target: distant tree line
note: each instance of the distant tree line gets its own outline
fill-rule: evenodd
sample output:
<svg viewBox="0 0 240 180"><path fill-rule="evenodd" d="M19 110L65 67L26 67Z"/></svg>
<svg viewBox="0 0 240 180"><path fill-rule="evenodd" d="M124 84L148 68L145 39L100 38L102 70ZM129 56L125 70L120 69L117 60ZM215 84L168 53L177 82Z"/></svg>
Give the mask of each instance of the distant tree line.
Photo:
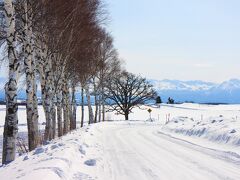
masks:
<svg viewBox="0 0 240 180"><path fill-rule="evenodd" d="M161 104L162 102L162 100L160 96L157 96L156 100L156 104Z"/></svg>
<svg viewBox="0 0 240 180"><path fill-rule="evenodd" d="M174 104L175 102L173 98L169 97L168 100L168 102L166 103L170 104Z"/></svg>

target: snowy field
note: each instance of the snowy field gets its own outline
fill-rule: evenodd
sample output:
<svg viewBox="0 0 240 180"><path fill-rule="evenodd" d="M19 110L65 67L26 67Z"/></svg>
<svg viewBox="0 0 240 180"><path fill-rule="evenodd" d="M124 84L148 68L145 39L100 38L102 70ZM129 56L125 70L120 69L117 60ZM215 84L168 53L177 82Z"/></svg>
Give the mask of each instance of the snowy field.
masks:
<svg viewBox="0 0 240 180"><path fill-rule="evenodd" d="M130 180L134 179L143 180L157 180L161 179L166 180L176 179L193 180L197 179L202 180L229 179L240 180L240 105L206 105L192 104L170 105L163 104L160 108L156 107L150 107L145 106L140 109L135 109L133 114L130 115L131 121L127 122L123 121L124 117L113 113L107 113L106 118L111 121L84 127L60 139L57 139L47 145L40 147L34 151L19 157L11 164L0 168L0 179L49 179L53 180L66 179L71 179ZM19 109L20 136L24 136L26 129L26 121L25 108L21 107ZM0 132L2 135L5 113L5 107L0 105ZM43 130L44 117L42 107L39 107L40 119L39 127ZM151 120L147 111L150 108L152 109ZM81 115L79 107L77 117L80 120ZM85 117L87 117L87 108L86 111Z"/></svg>

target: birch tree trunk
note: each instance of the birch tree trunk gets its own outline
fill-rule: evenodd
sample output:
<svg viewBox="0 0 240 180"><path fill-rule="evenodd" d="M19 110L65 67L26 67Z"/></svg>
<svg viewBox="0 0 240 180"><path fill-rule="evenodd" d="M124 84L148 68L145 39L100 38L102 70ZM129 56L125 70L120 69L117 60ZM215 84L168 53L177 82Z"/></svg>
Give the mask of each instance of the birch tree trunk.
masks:
<svg viewBox="0 0 240 180"><path fill-rule="evenodd" d="M32 15L30 4L26 1L25 0L24 7L25 11L24 26L23 38L24 50L24 62L26 78L26 83L27 105L26 104L27 111L26 109L27 113L28 135L28 139L29 149L30 151L34 149L38 146L39 142L38 120L38 116L37 103L37 99L36 90L35 69L34 71L35 65L33 57L32 35L32 29L31 20L32 22L31 13Z"/></svg>
<svg viewBox="0 0 240 180"><path fill-rule="evenodd" d="M94 123L97 123L98 109L98 101L97 88L95 80L95 78L93 79L94 91L94 95L95 101L94 99L95 103L95 110Z"/></svg>
<svg viewBox="0 0 240 180"><path fill-rule="evenodd" d="M99 89L100 89L99 98L98 107L99 105L99 116L98 121L101 122L102 118L102 112L103 98L104 97L103 94L103 87L102 89L103 85L102 80L103 82L102 78L103 79L101 75L100 76Z"/></svg>
<svg viewBox="0 0 240 180"><path fill-rule="evenodd" d="M58 128L58 137L61 137L63 134L62 119L62 96L61 92L58 92L57 97L57 114Z"/></svg>
<svg viewBox="0 0 240 180"><path fill-rule="evenodd" d="M75 85L73 85L72 88L72 113L71 126L71 130L77 129L76 128L76 113L77 109L76 98L76 93L75 95L76 91Z"/></svg>
<svg viewBox="0 0 240 180"><path fill-rule="evenodd" d="M95 95L95 110L94 123L97 123L98 114L99 104L98 97L99 96Z"/></svg>
<svg viewBox="0 0 240 180"><path fill-rule="evenodd" d="M104 123L105 119L105 99L106 101L104 94L104 88L102 85L101 92L102 96L101 100L102 106L102 120Z"/></svg>
<svg viewBox="0 0 240 180"><path fill-rule="evenodd" d="M52 120L52 134L51 139L54 139L56 136L56 129L57 125L56 118L56 110L55 101L54 103L55 99L52 103L53 103L52 106L51 114L52 118L51 116Z"/></svg>
<svg viewBox="0 0 240 180"><path fill-rule="evenodd" d="M70 95L70 91L69 84L68 81L66 85L67 87L66 95L67 101L68 116L69 121L68 119L69 122L68 133L71 129L72 131L73 125L73 120L72 122L73 118L72 105L72 100Z"/></svg>
<svg viewBox="0 0 240 180"><path fill-rule="evenodd" d="M94 117L92 108L91 103L91 98L89 89L89 85L87 85L85 89L86 93L88 106L89 116L89 122L87 123L92 124L94 121Z"/></svg>
<svg viewBox="0 0 240 180"><path fill-rule="evenodd" d="M104 123L105 119L105 103L103 101L102 108L102 120Z"/></svg>
<svg viewBox="0 0 240 180"><path fill-rule="evenodd" d="M15 159L16 143L16 139L18 128L18 121L17 112L18 108L17 103L17 79L19 63L16 53L16 42L15 19L15 14L12 0L4 0L5 15L6 21L7 43L8 54L9 68L9 77L8 81L5 86L6 102L6 113L4 129L3 138L2 164L7 164L14 160Z"/></svg>
<svg viewBox="0 0 240 180"><path fill-rule="evenodd" d="M46 97L45 96L46 90L45 92L46 80L45 73L44 69L46 57L45 58L46 54L46 51L45 53L46 49L44 47L40 47L42 48L38 50L36 54L37 54L37 69L39 73L40 79L41 93L42 105L44 110L45 116L46 114L45 109L46 111L45 101ZM40 45L41 43L37 44L40 46L42 45Z"/></svg>
<svg viewBox="0 0 240 180"><path fill-rule="evenodd" d="M41 137L39 129L39 124L37 123L39 123L38 119L39 121L38 105L37 89L36 76L36 65L34 62L33 66L34 66L33 78L35 81L33 83L33 90L34 94L33 99L33 108L35 117L34 118L34 129L37 134L35 133L35 136L33 137L37 138L37 145L41 144L40 143L40 139Z"/></svg>
<svg viewBox="0 0 240 180"><path fill-rule="evenodd" d="M58 87L57 88L57 113L58 129L58 137L61 137L63 134L62 117L62 92L61 90L62 84L60 80Z"/></svg>
<svg viewBox="0 0 240 180"><path fill-rule="evenodd" d="M63 134L63 115L62 117L63 109L63 95L64 79L64 75L67 59L63 59L63 56L60 54L59 53L56 57L56 59L55 63L57 67L56 72L57 70L55 77L54 82L56 90L57 109L57 115L58 133L58 137L61 137Z"/></svg>
<svg viewBox="0 0 240 180"><path fill-rule="evenodd" d="M99 98L98 109L99 107L98 112L99 110L98 117L98 122L101 122L101 118L102 112L101 111L102 101L102 97L103 96L99 95Z"/></svg>
<svg viewBox="0 0 240 180"><path fill-rule="evenodd" d="M81 120L81 127L83 127L84 123L84 89L82 86L81 93L81 113L82 111Z"/></svg>
<svg viewBox="0 0 240 180"><path fill-rule="evenodd" d="M52 134L51 139L54 139L56 135L56 113L55 98L56 97L55 90L54 81L52 78L51 82L52 92L52 100L51 111L52 127ZM52 77L53 79L53 74Z"/></svg>
<svg viewBox="0 0 240 180"><path fill-rule="evenodd" d="M53 134L52 129L53 131L52 124L53 126L52 119L52 113L51 115L52 107L52 103L53 105L52 98L53 94L52 93L52 86L51 80L52 82L51 63L51 59L48 59L46 63L45 70L45 77L46 83L44 88L43 89L45 92L44 97L45 111L46 121L45 132L44 137L45 141L52 140Z"/></svg>
<svg viewBox="0 0 240 180"><path fill-rule="evenodd" d="M56 117L55 98L55 91L53 73L52 62L52 58L48 57L48 49L44 42L39 42L38 45L40 48L38 52L39 53L38 64L38 69L40 77L41 88L42 98L42 103L44 110L46 121L44 136L44 140L46 141L51 140L55 137L56 129Z"/></svg>
<svg viewBox="0 0 240 180"><path fill-rule="evenodd" d="M69 117L68 98L68 93L67 95L68 91L67 82L68 81L64 80L63 91L63 109L64 119L64 123L63 134L67 134L69 131L69 121L70 121Z"/></svg>

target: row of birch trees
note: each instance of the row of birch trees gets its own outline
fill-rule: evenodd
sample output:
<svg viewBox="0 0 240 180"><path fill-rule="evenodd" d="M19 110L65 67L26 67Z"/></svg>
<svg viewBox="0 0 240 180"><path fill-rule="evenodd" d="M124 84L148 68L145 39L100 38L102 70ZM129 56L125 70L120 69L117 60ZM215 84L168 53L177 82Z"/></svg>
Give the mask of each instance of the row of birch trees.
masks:
<svg viewBox="0 0 240 180"><path fill-rule="evenodd" d="M84 124L84 104L86 99L89 113L88 124L99 122L105 120L105 98L104 93L106 80L121 70L121 64L116 50L113 45L113 39L106 29L107 15L105 8L101 0L13 0L4 0L1 4L1 44L6 47L8 67L8 81L5 86L6 98L6 114L3 139L2 163L7 164L15 159L16 149L16 143L18 128L18 114L17 93L20 76L24 76L26 81L26 105L28 136L28 147L29 151L33 150L41 144L45 142L61 136L71 131L76 129L77 125L76 113L77 109L77 104L76 95L77 91L81 92L82 118L79 120L81 128ZM39 125L38 121L39 117L38 106L39 100L37 94L37 89L41 89L41 102L44 109L46 122L45 129L43 136L39 129ZM95 109L92 108L92 97L94 97Z"/></svg>

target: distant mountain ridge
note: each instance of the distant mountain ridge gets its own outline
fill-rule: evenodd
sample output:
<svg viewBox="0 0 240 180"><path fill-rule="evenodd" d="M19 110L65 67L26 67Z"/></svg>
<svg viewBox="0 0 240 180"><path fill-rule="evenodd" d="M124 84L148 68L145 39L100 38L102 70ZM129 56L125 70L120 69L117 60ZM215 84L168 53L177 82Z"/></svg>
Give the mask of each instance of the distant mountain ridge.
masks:
<svg viewBox="0 0 240 180"><path fill-rule="evenodd" d="M187 102L185 101L200 103L221 103L240 104L240 79L232 79L219 84L217 83L207 82L198 80L194 81L190 81L170 80L166 79L162 80L156 80L150 79L149 81L151 82L158 93L162 98L165 103L167 101L168 97L172 97L176 102ZM5 97L4 86L6 82L6 78L0 78L0 100L4 100ZM25 99L25 89L20 89L18 93L18 99ZM77 99L80 99L80 93L77 94ZM41 93L38 91L38 97L41 97Z"/></svg>
<svg viewBox="0 0 240 180"><path fill-rule="evenodd" d="M195 81L189 81L171 80L165 79L163 80L150 80L150 81L154 86L156 89L163 90L189 90L193 91L202 90L207 90L211 88L212 88L218 84L208 82L200 81L199 80Z"/></svg>
<svg viewBox="0 0 240 180"><path fill-rule="evenodd" d="M235 104L240 103L240 80L238 79L232 79L219 84L215 83L200 81L199 80L195 81L189 81L171 80L165 79L163 80L150 80L156 90L162 97L163 101L167 101L167 97L171 97L176 100L174 101L181 102L192 101L198 103L233 103Z"/></svg>

